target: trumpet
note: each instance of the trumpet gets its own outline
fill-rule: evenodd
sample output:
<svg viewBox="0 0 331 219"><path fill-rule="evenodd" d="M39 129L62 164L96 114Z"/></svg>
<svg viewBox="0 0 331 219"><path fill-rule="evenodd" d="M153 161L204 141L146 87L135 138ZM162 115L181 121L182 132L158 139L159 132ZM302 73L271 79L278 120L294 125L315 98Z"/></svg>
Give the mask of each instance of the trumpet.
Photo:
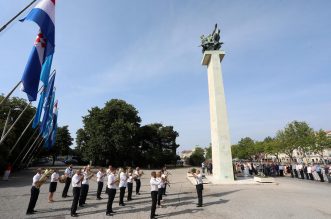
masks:
<svg viewBox="0 0 331 219"><path fill-rule="evenodd" d="M54 170L50 169L46 169L39 180L39 181L36 182L35 185L36 188L40 188L46 181L48 177L52 175L53 172L54 174Z"/></svg>
<svg viewBox="0 0 331 219"><path fill-rule="evenodd" d="M62 174L59 178L59 182L61 183L65 183L67 178L67 176L63 175Z"/></svg>

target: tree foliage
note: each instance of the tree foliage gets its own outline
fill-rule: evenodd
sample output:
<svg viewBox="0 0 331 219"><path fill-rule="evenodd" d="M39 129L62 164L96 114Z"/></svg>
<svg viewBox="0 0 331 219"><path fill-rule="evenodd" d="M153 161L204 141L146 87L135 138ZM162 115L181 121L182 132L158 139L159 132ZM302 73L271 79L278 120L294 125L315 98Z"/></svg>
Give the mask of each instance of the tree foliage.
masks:
<svg viewBox="0 0 331 219"><path fill-rule="evenodd" d="M174 130L172 126L164 126L160 123L156 123L140 127L141 118L138 116L138 112L134 106L122 100L114 99L107 102L103 108L94 107L88 111L88 115L83 117L84 128L78 130L76 141L77 146L76 150L86 159L92 160L95 164L108 165L107 160L113 165L158 165L175 162L176 160L176 150L179 145L175 143L178 133Z"/></svg>
<svg viewBox="0 0 331 219"><path fill-rule="evenodd" d="M205 160L204 153L204 149L200 147L196 147L192 154L191 155L189 159L190 166L191 165L196 166L200 166L203 161Z"/></svg>
<svg viewBox="0 0 331 219"><path fill-rule="evenodd" d="M26 132L22 137L15 148L9 157L9 152L16 142L22 133L25 128L34 116L35 112L35 108L29 105L26 110L13 128L8 135L5 140L0 146L0 173L5 165L5 164L9 162L13 163L22 151L25 145L34 131L34 130L30 125ZM23 99L14 97L7 100L0 108L0 135L2 134L9 111L11 108L11 114L10 112L9 120L6 131L8 131L9 127L11 126L22 111L29 103ZM0 94L0 102L4 97ZM36 138L32 137L32 141Z"/></svg>

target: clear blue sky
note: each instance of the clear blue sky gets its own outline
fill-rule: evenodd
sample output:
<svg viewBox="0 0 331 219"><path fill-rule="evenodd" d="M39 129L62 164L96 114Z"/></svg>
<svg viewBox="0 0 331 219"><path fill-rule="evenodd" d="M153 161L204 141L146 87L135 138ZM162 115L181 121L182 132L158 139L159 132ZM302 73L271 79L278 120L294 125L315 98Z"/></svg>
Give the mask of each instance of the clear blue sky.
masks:
<svg viewBox="0 0 331 219"><path fill-rule="evenodd" d="M210 34L216 21L221 26L221 36L226 54L222 63L232 143L236 143L240 138L248 136L260 140L267 136L272 136L292 120L306 121L315 129L331 129L331 12L331 1L283 1L279 0L267 1L248 1L166 0L115 1L109 0L58 0L56 12L56 50L53 64L57 71L56 85L59 102L59 125L69 125L73 138L77 129L82 127L82 116L87 114L87 110L94 106L102 107L105 102L113 98L123 99L137 108L144 124L160 121L166 125L173 125L180 135L178 141L181 146L180 150L191 148L195 145L207 146L210 141L208 93L206 68L200 64L202 56L199 41L200 34ZM38 26L31 22L16 22L0 35L0 93L7 93L14 84L20 79L38 30ZM0 0L0 24L4 23L29 2L21 0ZM22 91L16 91L14 95L26 98Z"/></svg>

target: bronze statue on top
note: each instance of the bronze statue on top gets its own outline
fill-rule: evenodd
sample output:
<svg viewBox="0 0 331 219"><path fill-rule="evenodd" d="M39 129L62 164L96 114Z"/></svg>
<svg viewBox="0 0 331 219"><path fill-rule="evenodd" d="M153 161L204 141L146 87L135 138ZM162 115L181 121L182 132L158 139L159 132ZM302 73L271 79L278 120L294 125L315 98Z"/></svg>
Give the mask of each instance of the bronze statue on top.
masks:
<svg viewBox="0 0 331 219"><path fill-rule="evenodd" d="M213 33L206 36L203 35L199 38L201 38L201 42L202 52L203 54L205 51L212 50L219 50L221 47L223 43L224 42L220 42L220 29L217 28L217 24L215 24L215 27Z"/></svg>

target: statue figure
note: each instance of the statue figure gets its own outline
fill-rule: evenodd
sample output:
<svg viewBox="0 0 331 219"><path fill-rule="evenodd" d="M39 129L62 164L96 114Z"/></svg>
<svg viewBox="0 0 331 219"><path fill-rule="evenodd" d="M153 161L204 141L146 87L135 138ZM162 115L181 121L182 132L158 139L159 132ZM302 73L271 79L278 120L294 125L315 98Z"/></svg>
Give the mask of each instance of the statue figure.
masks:
<svg viewBox="0 0 331 219"><path fill-rule="evenodd" d="M220 42L220 29L217 29L217 24L215 24L215 27L212 33L207 36L202 35L200 38L201 40L202 53L209 50L219 50L221 47L223 43L224 42Z"/></svg>

